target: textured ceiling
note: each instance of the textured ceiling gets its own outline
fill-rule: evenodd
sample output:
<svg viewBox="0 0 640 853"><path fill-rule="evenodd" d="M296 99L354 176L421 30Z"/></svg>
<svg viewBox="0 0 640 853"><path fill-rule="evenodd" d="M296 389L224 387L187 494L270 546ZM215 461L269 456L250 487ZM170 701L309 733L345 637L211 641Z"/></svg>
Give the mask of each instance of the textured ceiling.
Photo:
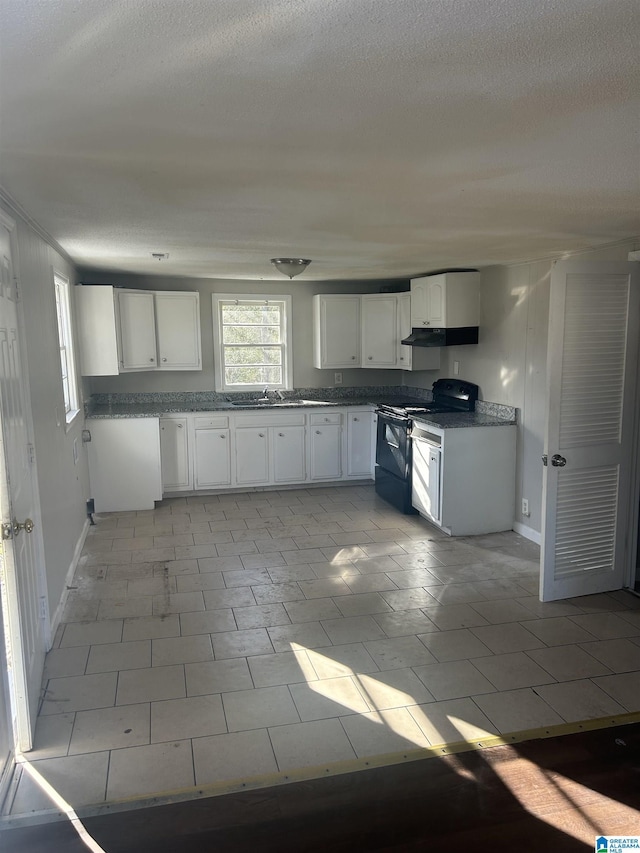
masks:
<svg viewBox="0 0 640 853"><path fill-rule="evenodd" d="M640 234L639 181L640 3L631 0L147 0L0 0L1 97L0 182L7 192L84 268L226 278L281 278L268 262L274 256L301 256L314 260L301 279L356 279L402 277L448 267L470 267L554 255ZM153 261L151 252L170 252L168 261Z"/></svg>

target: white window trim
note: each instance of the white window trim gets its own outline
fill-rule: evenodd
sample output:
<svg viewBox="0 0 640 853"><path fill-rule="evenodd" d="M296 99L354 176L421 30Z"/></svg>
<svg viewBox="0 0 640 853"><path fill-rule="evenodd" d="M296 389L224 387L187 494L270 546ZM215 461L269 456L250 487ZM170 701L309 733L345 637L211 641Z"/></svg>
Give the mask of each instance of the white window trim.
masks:
<svg viewBox="0 0 640 853"><path fill-rule="evenodd" d="M244 302L275 303L284 303L284 334L285 338L283 372L283 382L279 384L270 383L268 387L274 390L292 390L293 386L292 333L292 297L288 295L243 294L213 293L212 298L215 390L219 392L234 391L250 391L263 390L266 385L226 385L224 378L224 363L222 347L221 313L219 307L221 302L235 301L239 303Z"/></svg>
<svg viewBox="0 0 640 853"><path fill-rule="evenodd" d="M56 308L56 338L58 342L58 347L60 374L60 385L63 397L63 407L65 411L65 422L67 430L80 412L79 403L79 396L75 358L75 347L71 309L70 282L66 276L53 269L54 297ZM59 298L61 300L62 310L62 321L64 325L64 331L67 344L66 348L67 380L69 392L69 406L68 410L64 398L62 363L60 355L63 345L60 334L57 303Z"/></svg>

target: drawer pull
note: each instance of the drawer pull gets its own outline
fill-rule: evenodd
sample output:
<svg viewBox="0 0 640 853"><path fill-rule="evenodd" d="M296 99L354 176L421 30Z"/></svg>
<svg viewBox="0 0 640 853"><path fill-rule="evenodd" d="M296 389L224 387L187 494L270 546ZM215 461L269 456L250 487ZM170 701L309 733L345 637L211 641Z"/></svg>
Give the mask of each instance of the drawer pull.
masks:
<svg viewBox="0 0 640 853"><path fill-rule="evenodd" d="M279 433L279 437L284 437L284 433Z"/></svg>

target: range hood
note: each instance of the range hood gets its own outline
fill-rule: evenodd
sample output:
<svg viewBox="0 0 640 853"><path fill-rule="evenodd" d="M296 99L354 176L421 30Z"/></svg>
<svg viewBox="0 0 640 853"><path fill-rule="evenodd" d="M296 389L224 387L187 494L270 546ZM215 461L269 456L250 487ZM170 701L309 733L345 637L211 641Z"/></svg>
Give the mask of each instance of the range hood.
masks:
<svg viewBox="0 0 640 853"><path fill-rule="evenodd" d="M472 344L478 344L479 326L470 326L468 327L442 328L412 328L411 334L400 342L401 344L416 347L437 347Z"/></svg>

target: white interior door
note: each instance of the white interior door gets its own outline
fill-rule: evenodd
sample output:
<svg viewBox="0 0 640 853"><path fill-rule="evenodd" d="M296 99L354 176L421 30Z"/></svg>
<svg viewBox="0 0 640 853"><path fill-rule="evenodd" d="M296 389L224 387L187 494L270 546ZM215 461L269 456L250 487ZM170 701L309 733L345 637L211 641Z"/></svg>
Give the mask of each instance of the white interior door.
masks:
<svg viewBox="0 0 640 853"><path fill-rule="evenodd" d="M548 463L544 471L543 494L542 561L540 597L545 601L618 589L623 586L627 561L626 544L630 521L629 502L631 491L640 296L640 277L635 263L557 263L552 271L548 355L548 408L545 453Z"/></svg>
<svg viewBox="0 0 640 853"><path fill-rule="evenodd" d="M41 615L41 604L44 587L42 576L38 504L32 446L30 442L29 415L27 407L26 377L23 372L19 334L16 288L11 259L11 231L0 221L0 441L2 445L0 456L0 510L3 533L2 567L4 580L9 650L9 674L15 706L18 746L23 751L31 748L33 727L35 723L46 647L45 631L48 627Z"/></svg>

